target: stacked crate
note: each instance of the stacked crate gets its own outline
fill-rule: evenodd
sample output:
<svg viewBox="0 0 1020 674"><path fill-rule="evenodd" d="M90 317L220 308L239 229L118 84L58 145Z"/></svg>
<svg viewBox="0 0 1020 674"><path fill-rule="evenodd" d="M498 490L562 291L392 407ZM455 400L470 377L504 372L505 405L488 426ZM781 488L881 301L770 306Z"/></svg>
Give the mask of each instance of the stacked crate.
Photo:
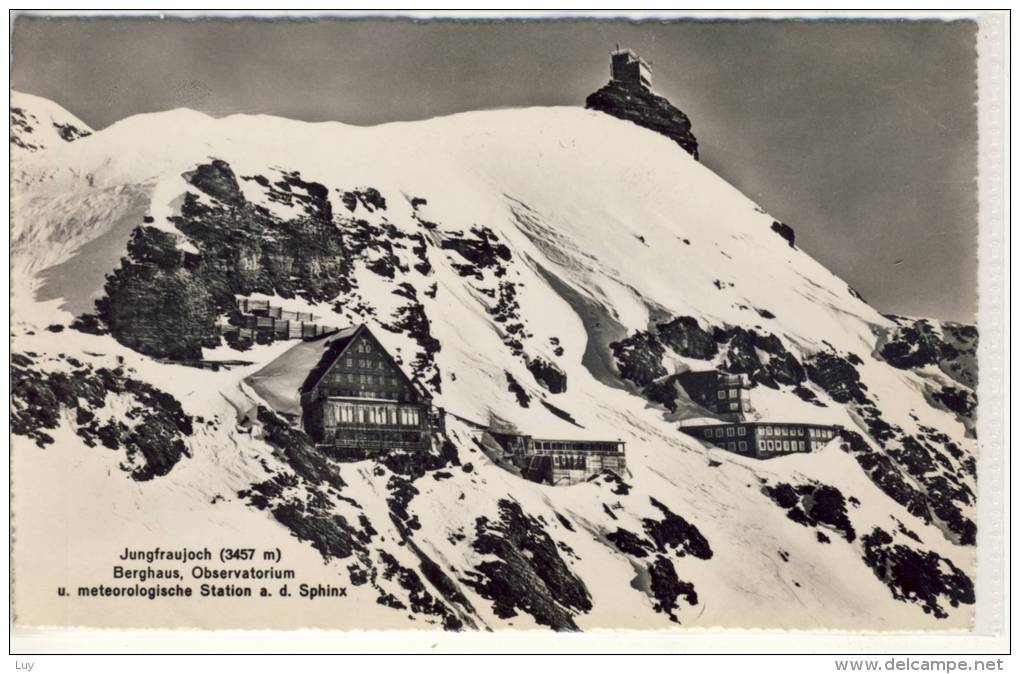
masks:
<svg viewBox="0 0 1020 674"><path fill-rule="evenodd" d="M314 322L319 318L310 312L289 311L273 305L267 300L256 300L248 298L237 298L237 308L242 315L240 327L224 326L223 333L237 332L239 338L254 341L257 334L270 334L276 339L304 339L313 338L326 334L329 330Z"/></svg>

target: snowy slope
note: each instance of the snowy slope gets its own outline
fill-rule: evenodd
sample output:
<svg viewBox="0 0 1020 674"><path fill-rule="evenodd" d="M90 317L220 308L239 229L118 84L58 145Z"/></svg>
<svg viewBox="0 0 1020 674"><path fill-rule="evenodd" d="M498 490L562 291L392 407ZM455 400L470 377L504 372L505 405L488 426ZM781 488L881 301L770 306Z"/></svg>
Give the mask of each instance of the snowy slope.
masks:
<svg viewBox="0 0 1020 674"><path fill-rule="evenodd" d="M255 538L322 578L353 587L339 612L317 603L246 612L243 626L543 628L732 627L835 629L965 628L973 608L958 597L945 577L974 576L973 549L937 515L890 494L911 490L928 504L944 495L943 473L973 492L974 440L957 414L933 400L931 391L952 381L935 366L893 367L878 352L901 326L864 303L841 280L772 231L773 218L666 138L597 112L573 108L535 108L474 113L366 128L247 115L216 119L185 110L133 117L65 146L14 158L16 182L12 191L14 351L39 354L29 369L68 368L58 353L96 366L120 356L134 377L173 395L187 413L208 421L185 439L190 455L153 480L137 483L118 470L116 454L83 445L67 410L47 450L22 435L14 437L15 518L47 515L47 529L19 538L15 572L39 581L17 585L18 614L26 624L38 624L37 600L62 572L44 552L46 539L66 539L77 557L104 559L123 542L108 526L110 515L135 546ZM237 423L262 401L243 381L292 346L281 342L244 351L204 344L204 357L248 361L247 367L213 372L157 362L107 336L47 331L91 311L138 225L170 233L181 253L208 255L208 222L244 224L254 214L283 231L322 214L350 249L348 287L322 298L320 285L277 290L290 309L315 312L337 327L365 321L408 370L429 381L447 419L459 464L408 475L370 461L330 465L335 491L326 489L328 507L363 534L352 553L334 549L321 565L305 534L268 514L289 498L306 504L317 489L269 431ZM845 452L836 441L817 454L755 461L708 448L677 430L677 420L623 375L610 345L680 316L693 317L706 332L739 328L771 334L801 364L828 353L852 361L868 402L836 400L823 385L756 387L753 394L762 419L836 423L865 437L863 448ZM569 488L528 483L489 462L460 418L485 424L497 420L539 437L624 439L630 473L622 486L604 478ZM557 559L552 578L533 572L525 589L550 599L546 610L506 597L485 570L509 555L489 539L541 538L529 526L546 533ZM782 484L833 487L855 533L851 537L832 524L797 521L765 491ZM914 436L952 444L959 455L926 446L918 478L906 453L881 444L869 408L894 430L891 443ZM719 366L732 354L732 339L712 359L654 352L663 373ZM262 510L246 491L274 475L299 474ZM204 613L199 601L180 612L153 601L152 623L188 624ZM554 393L534 376L535 360L552 365L566 380L566 391ZM417 610L413 568L439 608ZM91 603L67 601L60 620L76 625ZM460 595L446 592L422 559L434 561ZM663 546L654 535L674 525L687 534ZM421 315L437 351L406 318ZM973 502L956 501L953 512L973 520ZM351 560L373 579L355 586ZM396 495L405 482L418 491L406 503ZM125 625L123 613L109 612L103 624ZM645 542L622 545L621 530ZM102 577L100 563L78 574ZM543 401L568 414L575 424L552 412ZM524 407L510 380L530 399ZM59 489L28 488L47 480Z"/></svg>

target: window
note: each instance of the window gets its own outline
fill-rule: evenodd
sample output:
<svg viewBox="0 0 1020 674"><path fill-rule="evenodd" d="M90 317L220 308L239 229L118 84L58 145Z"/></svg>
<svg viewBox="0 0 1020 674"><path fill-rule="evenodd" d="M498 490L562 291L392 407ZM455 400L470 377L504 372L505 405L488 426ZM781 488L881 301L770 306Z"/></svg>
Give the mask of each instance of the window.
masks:
<svg viewBox="0 0 1020 674"><path fill-rule="evenodd" d="M707 428L704 432L704 437L709 439L712 438L712 430Z"/></svg>
<svg viewBox="0 0 1020 674"><path fill-rule="evenodd" d="M740 436L745 436L746 434L746 428L742 426L737 428L737 435Z"/></svg>
<svg viewBox="0 0 1020 674"><path fill-rule="evenodd" d="M724 432L722 428L716 428L715 431L715 437L718 438L722 438L723 436L723 432Z"/></svg>
<svg viewBox="0 0 1020 674"><path fill-rule="evenodd" d="M717 395L719 400L724 400L726 396L726 394L725 390L719 390Z"/></svg>
<svg viewBox="0 0 1020 674"><path fill-rule="evenodd" d="M352 357L347 357L346 360L346 365L348 368L352 368L354 364L354 358Z"/></svg>
<svg viewBox="0 0 1020 674"><path fill-rule="evenodd" d="M729 451L735 451L736 449L736 444L733 442L728 442L727 446Z"/></svg>
<svg viewBox="0 0 1020 674"><path fill-rule="evenodd" d="M739 449L742 453L743 452L747 450L747 445L746 441L740 441L738 443Z"/></svg>
<svg viewBox="0 0 1020 674"><path fill-rule="evenodd" d="M798 447L801 452L805 451L805 443L803 440L799 441L798 442Z"/></svg>
<svg viewBox="0 0 1020 674"><path fill-rule="evenodd" d="M782 440L783 451L787 452L790 451L790 443L788 440L784 440L783 442Z"/></svg>
<svg viewBox="0 0 1020 674"><path fill-rule="evenodd" d="M726 430L726 436L728 437L732 437L736 434L733 427L727 427Z"/></svg>
<svg viewBox="0 0 1020 674"><path fill-rule="evenodd" d="M738 397L738 393L737 389L730 389L729 392L729 398L734 399Z"/></svg>

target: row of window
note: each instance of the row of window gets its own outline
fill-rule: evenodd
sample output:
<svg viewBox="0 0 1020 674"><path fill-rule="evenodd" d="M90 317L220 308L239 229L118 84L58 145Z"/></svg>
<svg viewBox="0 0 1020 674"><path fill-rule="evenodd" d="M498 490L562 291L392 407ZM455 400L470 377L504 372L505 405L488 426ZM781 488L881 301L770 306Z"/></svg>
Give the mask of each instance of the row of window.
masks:
<svg viewBox="0 0 1020 674"><path fill-rule="evenodd" d="M793 436L799 436L805 434L804 428L800 427L776 426L765 425L760 427L760 435ZM813 438L828 440L835 436L835 430L827 428L807 428L806 434Z"/></svg>
<svg viewBox="0 0 1020 674"><path fill-rule="evenodd" d="M799 436L803 434L803 429L800 427L776 426L765 425L760 427L760 435L793 436Z"/></svg>
<svg viewBox="0 0 1020 674"><path fill-rule="evenodd" d="M364 424L398 426L420 426L420 410L416 407L389 405L372 405L338 402L330 402L324 409L324 421L326 426L334 426L340 424Z"/></svg>
<svg viewBox="0 0 1020 674"><path fill-rule="evenodd" d="M717 398L720 400L733 399L737 399L738 397L745 398L749 398L749 391L742 389L732 388L727 390L721 389L717 391Z"/></svg>
<svg viewBox="0 0 1020 674"><path fill-rule="evenodd" d="M706 429L704 432L704 437L710 440L713 436L713 432L715 438L731 437L738 436L746 436L746 428L743 426L736 427L730 426L725 428L719 427L714 429Z"/></svg>
<svg viewBox="0 0 1020 674"><path fill-rule="evenodd" d="M553 461L555 467L563 469L586 469L586 461L584 457L577 457L570 455L564 456L554 456Z"/></svg>
<svg viewBox="0 0 1020 674"><path fill-rule="evenodd" d="M402 402L413 402L415 398L409 393L402 390L393 391L386 390L359 389L355 388L349 389L336 387L330 390L330 397L360 398L399 401Z"/></svg>
<svg viewBox="0 0 1020 674"><path fill-rule="evenodd" d="M387 369L383 360L375 360L364 358L355 359L352 355L345 358L345 364L348 369L353 369L356 363L358 368L363 369L369 369L384 370Z"/></svg>
<svg viewBox="0 0 1020 674"><path fill-rule="evenodd" d="M802 452L806 451L805 441L801 440L763 440L760 444L763 451L788 452Z"/></svg>
<svg viewBox="0 0 1020 674"><path fill-rule="evenodd" d="M364 384L362 385L377 384L396 386L398 383L398 378L394 376L390 376L369 374L348 372L339 374L338 381L343 382Z"/></svg>
<svg viewBox="0 0 1020 674"><path fill-rule="evenodd" d="M720 427L705 429L702 435L707 439L740 436L745 436L747 429L743 426L728 426L724 428ZM759 428L759 435L770 435L791 437L802 435L804 429L800 427L795 427L764 425ZM827 440L835 436L835 431L831 429L808 428L808 435L812 438Z"/></svg>
<svg viewBox="0 0 1020 674"><path fill-rule="evenodd" d="M623 447L622 443L614 442L578 442L562 441L534 440L534 446L536 450L555 450L578 451L623 451Z"/></svg>

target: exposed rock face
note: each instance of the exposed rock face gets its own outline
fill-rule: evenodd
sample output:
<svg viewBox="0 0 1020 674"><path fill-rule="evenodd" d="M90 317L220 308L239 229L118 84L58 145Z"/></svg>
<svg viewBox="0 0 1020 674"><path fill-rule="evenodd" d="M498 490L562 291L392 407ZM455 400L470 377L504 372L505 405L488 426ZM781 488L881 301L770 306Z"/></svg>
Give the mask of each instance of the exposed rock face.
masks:
<svg viewBox="0 0 1020 674"><path fill-rule="evenodd" d="M853 362L836 354L821 352L813 357L807 364L807 375L810 380L825 390L836 402L847 403L851 401L866 402L867 398L864 387L860 381L860 376Z"/></svg>
<svg viewBox="0 0 1020 674"><path fill-rule="evenodd" d="M640 386L644 386L669 373L661 363L665 350L655 334L644 332L638 332L633 335L621 341L610 343L621 376Z"/></svg>
<svg viewBox="0 0 1020 674"><path fill-rule="evenodd" d="M715 356L718 351L717 345L712 336L700 327L696 319L689 316L679 316L666 323L661 323L656 326L660 340L667 346L671 348L679 355L692 358L709 359Z"/></svg>
<svg viewBox="0 0 1020 674"><path fill-rule="evenodd" d="M780 483L774 487L766 486L762 489L763 493L771 498L779 506L787 510L787 516L792 520L806 527L815 527L822 526L838 531L849 543L856 539L856 533L847 515L846 501L842 493L833 486L822 484L806 484L794 486L786 483Z"/></svg>
<svg viewBox="0 0 1020 674"><path fill-rule="evenodd" d="M541 358L536 358L526 362L526 364L538 383L548 390L553 393L561 393L567 390L567 378L565 373L558 367Z"/></svg>
<svg viewBox="0 0 1020 674"><path fill-rule="evenodd" d="M597 110L628 121L661 134L673 140L697 160L698 158L698 142L692 131L689 118L666 99L638 86L612 81L586 98L586 108Z"/></svg>
<svg viewBox="0 0 1020 674"><path fill-rule="evenodd" d="M105 287L106 295L96 303L97 312L118 340L123 344L148 355L184 359L201 357L201 346L214 346L220 342L215 322L219 312L206 280L192 260L187 260L176 247L176 235L148 226L135 229L128 245L128 256L122 259L122 265L109 275Z"/></svg>
<svg viewBox="0 0 1020 674"><path fill-rule="evenodd" d="M792 227L782 222L774 221L771 226L771 229L787 241L790 247L795 247L795 233Z"/></svg>
<svg viewBox="0 0 1020 674"><path fill-rule="evenodd" d="M900 601L919 604L925 613L930 613L941 619L948 616L944 603L954 607L962 604L973 604L976 600L973 583L966 575L949 560L931 551L918 551L905 545L895 544L893 536L877 527L862 539L865 547L864 561L871 567L878 578L887 585L895 598Z"/></svg>
<svg viewBox="0 0 1020 674"><path fill-rule="evenodd" d="M531 614L539 624L547 625L558 631L573 631L579 629L572 617L579 612L587 612L592 608L591 597L583 582L572 573L557 551L556 546L537 519L526 514L516 502L502 498L499 502L500 521L494 522L485 517L477 517L474 549L480 554L494 557L495 561L483 561L467 583L493 602L493 609L498 616L506 618L515 616L519 610Z"/></svg>
<svg viewBox="0 0 1020 674"><path fill-rule="evenodd" d="M650 590L656 600L654 607L657 612L666 613L671 621L679 623L679 619L675 611L678 606L677 600L682 596L688 604L693 606L698 604L698 597L693 584L682 580L677 576L675 568L672 562L662 555L658 555L653 563L647 566L647 570L650 580Z"/></svg>
<svg viewBox="0 0 1020 674"><path fill-rule="evenodd" d="M15 353L11 357L12 432L33 439L40 448L53 443L55 439L46 431L58 428L65 410L74 414L72 429L89 448L100 444L108 449L125 451L125 459L119 467L137 481L145 481L168 474L182 458L191 455L183 439L193 434L193 419L184 412L179 402L169 394L131 376L122 369L94 368L73 358L50 359L68 371L46 371L37 356ZM127 409L123 419L111 415L107 400L119 397Z"/></svg>
<svg viewBox="0 0 1020 674"><path fill-rule="evenodd" d="M976 356L978 334L974 326L951 323L943 323L941 336L927 319L913 320L889 316L900 325L882 347L880 353L889 364L901 369L918 369L933 364L960 383L972 388L977 385Z"/></svg>
<svg viewBox="0 0 1020 674"><path fill-rule="evenodd" d="M26 108L13 104L16 99L12 98L12 104L10 108L10 143L19 148L32 152L51 147L54 135L62 141L69 142L91 135L91 131L76 125L69 120L62 121L51 115L43 114L41 118ZM45 127L52 126L52 132Z"/></svg>

